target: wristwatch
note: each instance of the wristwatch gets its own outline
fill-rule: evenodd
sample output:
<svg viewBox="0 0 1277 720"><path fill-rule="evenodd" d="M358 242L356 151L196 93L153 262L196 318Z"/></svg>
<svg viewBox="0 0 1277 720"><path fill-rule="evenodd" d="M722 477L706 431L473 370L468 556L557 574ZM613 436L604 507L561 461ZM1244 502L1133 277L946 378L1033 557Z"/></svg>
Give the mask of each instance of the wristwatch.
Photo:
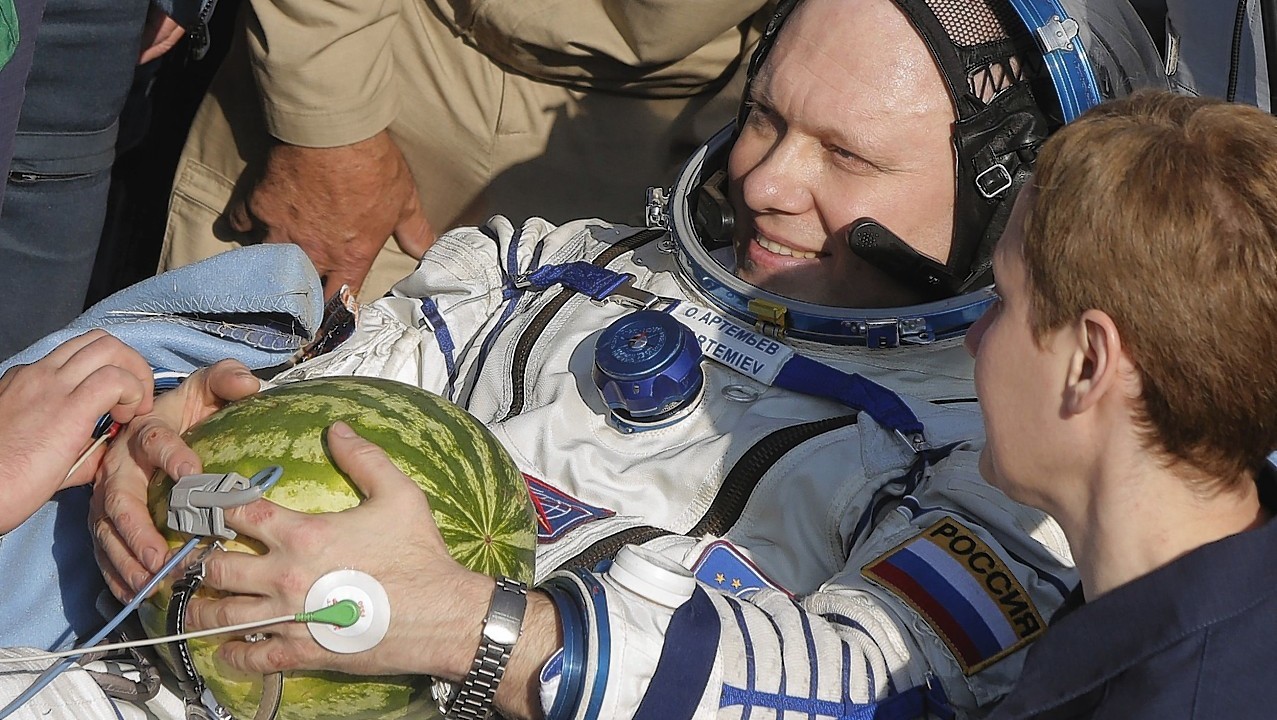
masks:
<svg viewBox="0 0 1277 720"><path fill-rule="evenodd" d="M515 644L520 635L526 607L527 587L524 583L498 575L487 615L484 622L480 644L468 673L456 689L452 691L450 683L436 682L434 693L441 713L449 720L486 720L492 712L492 704Z"/></svg>

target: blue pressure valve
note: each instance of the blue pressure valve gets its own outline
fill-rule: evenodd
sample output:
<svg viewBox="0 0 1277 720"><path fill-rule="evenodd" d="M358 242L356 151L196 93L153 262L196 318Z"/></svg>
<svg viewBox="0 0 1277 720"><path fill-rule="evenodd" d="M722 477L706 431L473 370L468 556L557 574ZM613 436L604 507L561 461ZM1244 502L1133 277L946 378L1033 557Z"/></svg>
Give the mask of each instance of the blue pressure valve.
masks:
<svg viewBox="0 0 1277 720"><path fill-rule="evenodd" d="M625 433L665 427L681 419L694 408L703 388L704 376L700 364L702 353L695 335L691 330L667 313L654 310L640 310L614 321L600 335L595 345L594 383L611 411L613 424Z"/></svg>

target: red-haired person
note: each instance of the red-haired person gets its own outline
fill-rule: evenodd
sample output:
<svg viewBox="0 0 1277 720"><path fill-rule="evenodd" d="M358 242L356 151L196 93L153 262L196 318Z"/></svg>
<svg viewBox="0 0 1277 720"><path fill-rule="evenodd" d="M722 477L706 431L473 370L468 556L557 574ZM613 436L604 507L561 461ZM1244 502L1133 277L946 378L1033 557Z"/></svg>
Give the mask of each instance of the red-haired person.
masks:
<svg viewBox="0 0 1277 720"><path fill-rule="evenodd" d="M995 718L1270 718L1277 703L1277 649L1270 637L1277 611L1277 523L1272 523L1272 475L1266 457L1277 445L1277 142L1277 120L1256 108L1165 94L1144 94L1098 107L1058 133L1043 147L1031 187L1021 195L993 258L1001 300L967 334L988 435L981 465L985 478L1014 498L1052 513L1068 537L1082 582L1028 656L1020 683L995 713Z"/></svg>

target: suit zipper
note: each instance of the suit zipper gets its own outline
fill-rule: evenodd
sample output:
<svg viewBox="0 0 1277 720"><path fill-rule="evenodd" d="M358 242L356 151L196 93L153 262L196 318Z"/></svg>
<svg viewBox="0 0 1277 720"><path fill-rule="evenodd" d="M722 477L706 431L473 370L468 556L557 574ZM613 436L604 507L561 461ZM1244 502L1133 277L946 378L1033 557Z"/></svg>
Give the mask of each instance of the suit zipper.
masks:
<svg viewBox="0 0 1277 720"><path fill-rule="evenodd" d="M702 517L685 535L693 537L708 535L722 537L735 525L762 477L786 454L800 445L818 436L856 423L858 415L852 414L795 425L775 431L756 443L737 461L725 478L713 502ZM600 561L612 559L622 546L629 544L640 544L673 533L655 526L645 525L626 529L597 541L560 566L560 570L593 569Z"/></svg>
<svg viewBox="0 0 1277 720"><path fill-rule="evenodd" d="M532 349L554 317L577 291L565 287L538 312L516 343L511 373L512 400L510 410L497 422L505 422L521 413L525 400L525 374ZM646 229L614 244L590 261L597 266L604 267L618 256L636 249L666 234L663 229Z"/></svg>

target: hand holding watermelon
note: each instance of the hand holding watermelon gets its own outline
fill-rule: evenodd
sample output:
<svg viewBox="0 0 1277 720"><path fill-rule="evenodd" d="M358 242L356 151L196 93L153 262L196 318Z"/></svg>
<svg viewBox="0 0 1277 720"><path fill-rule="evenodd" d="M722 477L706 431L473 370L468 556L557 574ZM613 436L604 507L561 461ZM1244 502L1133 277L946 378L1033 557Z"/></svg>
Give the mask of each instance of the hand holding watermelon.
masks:
<svg viewBox="0 0 1277 720"><path fill-rule="evenodd" d="M150 413L137 418L124 429L112 444L102 462L90 509L90 520L97 559L110 590L123 601L130 599L163 564L170 548L152 521L147 502L147 486L150 478L158 468L173 476L201 472L200 458L181 439L180 434L227 404L258 392L261 384L242 363L232 360L225 360L191 375L177 388L157 398Z"/></svg>
<svg viewBox="0 0 1277 720"><path fill-rule="evenodd" d="M194 600L186 628L215 626L245 618L255 620L299 612L316 580L336 570L357 570L378 580L389 597L389 633L375 648L340 656L321 649L303 626L272 625L264 631L274 637L251 648L238 636L191 640L188 644L194 665L216 700L238 717L252 717L263 693L260 671L284 669L280 719L433 717L428 674L456 680L469 671L497 574L531 581L536 522L524 478L497 439L464 409L419 388L385 379L332 377L285 384L231 404L184 434L183 441L203 459L203 471L251 476L268 465L280 465L284 473L260 501L226 511L225 522L241 534L204 560L205 580ZM530 595L524 634L498 699L514 717L535 712L538 670L558 644L558 623L550 599L535 592ZM139 611L143 625L151 635L164 634L171 603L171 589L163 586ZM160 472L150 482L148 497L151 520L164 526L173 481ZM338 421L376 443L329 429ZM184 534L165 530L169 547L187 542Z"/></svg>
<svg viewBox="0 0 1277 720"><path fill-rule="evenodd" d="M366 498L359 506L339 513L302 514L264 500L226 512L227 524L261 541L267 550L263 557L233 552L214 553L206 562L206 586L238 596L193 601L188 616L191 629L221 626L297 611L314 581L336 567L357 567L373 576L387 589L392 609L388 635L372 650L350 654L335 654L318 645L303 624L273 627L270 638L261 642L226 641L218 656L236 669L257 673L299 669L323 669L363 675L422 674L459 681L471 664L493 586L492 577L466 569L451 557L432 515L426 495L390 461L382 449L358 436L344 423L335 423L327 434L328 445L337 464ZM558 646L557 621L549 601L535 593L530 597L527 629L541 624L539 632L527 632L517 645L506 679L511 689L531 679Z"/></svg>

